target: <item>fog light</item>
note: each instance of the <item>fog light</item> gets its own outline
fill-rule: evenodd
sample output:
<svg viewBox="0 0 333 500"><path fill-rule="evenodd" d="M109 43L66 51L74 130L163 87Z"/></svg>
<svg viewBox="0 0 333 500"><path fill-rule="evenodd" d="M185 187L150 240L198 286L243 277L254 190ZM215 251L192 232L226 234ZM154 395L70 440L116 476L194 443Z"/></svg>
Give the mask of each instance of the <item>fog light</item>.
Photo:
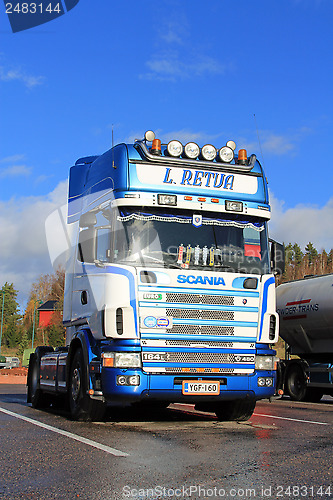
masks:
<svg viewBox="0 0 333 500"><path fill-rule="evenodd" d="M127 379L127 377L122 375L121 376L117 376L117 385L126 385Z"/></svg>
<svg viewBox="0 0 333 500"><path fill-rule="evenodd" d="M212 145L210 144L204 145L201 151L201 154L204 159L210 161L214 160L216 158L217 152L216 148Z"/></svg>
<svg viewBox="0 0 333 500"><path fill-rule="evenodd" d="M229 163L233 160L234 156L234 152L230 147L226 146L223 146L219 151L219 157L222 162Z"/></svg>
<svg viewBox="0 0 333 500"><path fill-rule="evenodd" d="M138 375L133 375L128 377L128 384L134 386L136 386L140 385L140 376Z"/></svg>
<svg viewBox="0 0 333 500"><path fill-rule="evenodd" d="M117 385L126 386L136 386L140 385L140 376L138 375L132 375L128 376L122 375L118 375L117 378Z"/></svg>
<svg viewBox="0 0 333 500"><path fill-rule="evenodd" d="M167 146L167 150L169 155L175 157L180 157L183 151L183 146L180 142L176 140L173 140L169 142Z"/></svg>
<svg viewBox="0 0 333 500"><path fill-rule="evenodd" d="M196 143L192 142L190 142L185 145L184 152L187 157L191 159L195 159L199 156L200 152L200 148L199 147Z"/></svg>

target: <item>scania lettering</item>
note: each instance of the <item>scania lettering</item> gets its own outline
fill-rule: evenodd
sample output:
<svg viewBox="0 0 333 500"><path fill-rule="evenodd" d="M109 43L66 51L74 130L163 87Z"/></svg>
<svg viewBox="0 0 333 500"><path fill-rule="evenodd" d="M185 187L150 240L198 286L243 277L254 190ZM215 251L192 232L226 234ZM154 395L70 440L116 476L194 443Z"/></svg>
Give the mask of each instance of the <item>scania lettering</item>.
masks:
<svg viewBox="0 0 333 500"><path fill-rule="evenodd" d="M281 272L284 258L281 245L268 240L267 224L270 214L266 177L255 155L248 157L244 148L235 153L236 144L230 140L219 149L210 144L200 147L192 142L183 145L178 139L164 144L149 130L143 139L130 144L118 144L102 155L79 158L69 172L68 233L72 239L66 271L63 320L66 328L66 346L60 348L38 347L30 358L28 378L28 399L35 408L49 405L54 397L67 398L73 419L101 419L107 406L128 406L130 411L143 411L179 402L195 404L197 409L213 412L222 420L246 420L251 416L257 400L274 395L276 372L273 346L278 337L278 318L275 308L275 272Z"/></svg>
<svg viewBox="0 0 333 500"><path fill-rule="evenodd" d="M214 285L224 285L225 287L225 282L223 278L221 277L216 277L210 276L212 277L204 276L198 276L188 275L190 276L183 275L179 275L176 282L180 283L197 284L199 283L205 285L205 284Z"/></svg>

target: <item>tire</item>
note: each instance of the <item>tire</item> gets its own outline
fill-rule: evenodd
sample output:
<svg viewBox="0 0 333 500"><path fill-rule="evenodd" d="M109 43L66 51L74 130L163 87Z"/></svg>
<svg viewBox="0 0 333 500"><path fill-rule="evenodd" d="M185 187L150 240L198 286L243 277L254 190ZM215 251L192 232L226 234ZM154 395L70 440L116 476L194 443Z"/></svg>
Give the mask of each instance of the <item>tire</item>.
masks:
<svg viewBox="0 0 333 500"><path fill-rule="evenodd" d="M307 391L306 384L306 376L302 366L298 364L293 364L288 370L286 376L286 384L287 392L293 401L305 401Z"/></svg>
<svg viewBox="0 0 333 500"><path fill-rule="evenodd" d="M29 367L28 392L28 396L27 401L31 403L33 408L37 409L41 409L49 407L51 402L51 397L43 392L40 388L40 360L38 356L34 355L31 360L30 358Z"/></svg>
<svg viewBox="0 0 333 500"><path fill-rule="evenodd" d="M102 420L105 414L105 404L100 401L92 400L87 393L88 385L86 378L84 361L82 349L78 348L75 352L70 368L68 393L70 413L73 420L94 421Z"/></svg>
<svg viewBox="0 0 333 500"><path fill-rule="evenodd" d="M249 419L252 415L254 411L256 404L256 400L252 399L243 399L239 400L231 401L226 401L219 403L219 405L215 407L215 411L216 415L220 421L245 421Z"/></svg>

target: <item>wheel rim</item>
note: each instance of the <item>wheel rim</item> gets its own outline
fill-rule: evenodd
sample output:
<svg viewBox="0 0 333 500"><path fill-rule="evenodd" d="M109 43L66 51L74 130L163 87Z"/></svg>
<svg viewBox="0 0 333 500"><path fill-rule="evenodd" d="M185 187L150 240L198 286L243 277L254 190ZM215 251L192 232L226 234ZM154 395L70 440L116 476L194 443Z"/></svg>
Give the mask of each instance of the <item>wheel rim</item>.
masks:
<svg viewBox="0 0 333 500"><path fill-rule="evenodd" d="M72 383L71 387L72 393L72 397L74 401L77 401L78 398L80 393L81 384L81 380L80 371L78 367L77 367L73 370L72 379Z"/></svg>

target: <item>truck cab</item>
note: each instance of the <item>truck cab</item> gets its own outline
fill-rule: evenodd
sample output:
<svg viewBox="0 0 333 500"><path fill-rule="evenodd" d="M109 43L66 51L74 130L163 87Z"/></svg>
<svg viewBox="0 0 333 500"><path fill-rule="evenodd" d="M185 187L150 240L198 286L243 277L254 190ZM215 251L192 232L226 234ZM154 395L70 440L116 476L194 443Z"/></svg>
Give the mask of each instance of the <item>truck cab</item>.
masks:
<svg viewBox="0 0 333 500"><path fill-rule="evenodd" d="M271 265L277 269L282 262L281 247L273 243L273 255L269 248L267 225L270 215L266 177L254 154L248 158L245 149L235 153L235 143L230 141L218 150L212 145L199 146L194 143L182 144L176 140L163 145L150 130L143 140L130 144L120 144L100 156L80 158L69 172L68 223L71 227L72 241L66 272L64 323L67 329L66 346L58 351L37 351L31 359L30 390L31 401L56 394L67 394L73 417L98 415L106 406L140 404L145 407L164 405L177 401L196 404L196 408L214 412L223 420L244 420L250 417L258 399L271 397L275 391L275 352L272 348L278 337L278 317L275 310L275 281Z"/></svg>

